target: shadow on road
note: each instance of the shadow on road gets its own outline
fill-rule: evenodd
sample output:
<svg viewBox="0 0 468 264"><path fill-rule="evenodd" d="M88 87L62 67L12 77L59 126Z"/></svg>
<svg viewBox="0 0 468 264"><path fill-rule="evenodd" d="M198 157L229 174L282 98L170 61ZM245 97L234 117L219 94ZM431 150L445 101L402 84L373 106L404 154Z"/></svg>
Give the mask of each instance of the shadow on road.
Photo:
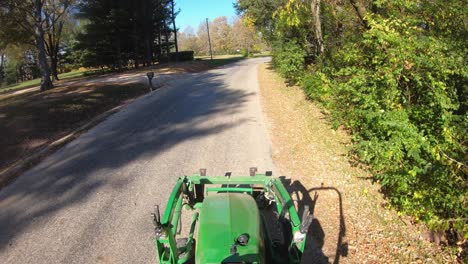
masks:
<svg viewBox="0 0 468 264"><path fill-rule="evenodd" d="M254 93L225 87L222 74L211 71L197 75L194 81L160 90L142 103L132 105L132 109L124 109L125 114L119 113L111 118L121 119L117 122L107 122L96 127L94 132L85 134L79 139L79 143L73 141L37 166L0 191L0 252L12 245L17 237L27 231L33 223L39 224L61 211L66 210L71 206L88 202L91 196L99 192L106 192L109 188L120 190L139 177L136 174L133 178L118 173L120 169L134 161L157 156L186 141L204 137L234 128L249 120L241 120L212 123L208 121L217 114L228 116L240 111L242 107ZM99 212L96 217L106 217L106 212ZM144 166L144 164L131 165L134 166ZM164 96L157 95L164 92Z"/></svg>
<svg viewBox="0 0 468 264"><path fill-rule="evenodd" d="M346 229L342 204L342 197L340 191L333 187L324 187L324 186L307 189L300 181L288 179L281 175L281 181L290 194L292 199L297 202L298 212L299 216L301 216L305 205L308 205L312 214L314 214L315 207L320 196L320 193L327 192L331 192L336 193L338 198L336 202L339 204L339 231L336 243L336 250L334 259L330 261L329 257L324 254L323 249L326 234L321 225L320 220L325 221L331 221L335 219L318 219L314 217L314 219L309 229L307 239L305 251L302 259L302 263L309 263L326 264L330 263L339 264L341 256L347 256L348 252L348 247L347 243L343 243L343 239L346 234ZM313 197L311 197L310 193L313 193Z"/></svg>

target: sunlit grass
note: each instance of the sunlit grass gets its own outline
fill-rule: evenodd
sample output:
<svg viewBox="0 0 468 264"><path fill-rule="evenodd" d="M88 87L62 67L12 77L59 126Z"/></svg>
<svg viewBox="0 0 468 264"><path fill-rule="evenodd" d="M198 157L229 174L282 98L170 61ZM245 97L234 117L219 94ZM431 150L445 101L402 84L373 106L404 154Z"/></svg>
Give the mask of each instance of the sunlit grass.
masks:
<svg viewBox="0 0 468 264"><path fill-rule="evenodd" d="M4 87L0 87L0 92L15 90L31 87L37 86L40 85L40 78L36 79L30 80L15 84L12 84ZM73 78L81 77L87 75L87 71L74 70L72 71L67 73L63 73L58 75L59 79L62 80Z"/></svg>

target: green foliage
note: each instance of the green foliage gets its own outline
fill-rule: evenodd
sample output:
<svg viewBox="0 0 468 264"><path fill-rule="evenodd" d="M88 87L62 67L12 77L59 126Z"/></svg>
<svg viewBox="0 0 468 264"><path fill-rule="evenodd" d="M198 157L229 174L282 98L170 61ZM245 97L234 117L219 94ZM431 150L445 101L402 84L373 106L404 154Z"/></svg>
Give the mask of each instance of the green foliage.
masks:
<svg viewBox="0 0 468 264"><path fill-rule="evenodd" d="M467 164L468 120L468 67L466 9L461 1L442 1L376 0L366 7L346 1L339 5L329 1L321 1L321 21L326 51L317 57L313 57L314 33L307 15L311 1L288 0L277 6L274 11L266 10L262 13L255 5L251 8L244 3L242 11L251 16L253 21L260 22L264 33L272 37L273 65L281 75L302 85L310 98L321 103L330 114L330 119L335 126L344 125L353 133L354 146L351 155L370 168L392 206L398 210L426 223L433 229L446 229L452 227L468 235L468 168ZM273 25L265 30L264 24Z"/></svg>
<svg viewBox="0 0 468 264"><path fill-rule="evenodd" d="M276 25L275 32L278 38L295 39L299 41L303 40L306 36L308 32L310 25L310 13L311 11L308 4L303 1L299 0L288 0L285 5L280 7L272 16L276 19L275 27Z"/></svg>
<svg viewBox="0 0 468 264"><path fill-rule="evenodd" d="M178 54L174 52L171 52L169 55L169 57L171 61L175 61L177 57L178 62L179 61L192 61L194 58L194 51L179 51Z"/></svg>
<svg viewBox="0 0 468 264"><path fill-rule="evenodd" d="M395 18L385 19L379 16L368 16L371 29L363 34L360 45L349 43L334 57L335 67L329 67L308 75L304 78L303 83L310 97L325 103L335 121L346 124L353 132L355 141L354 152L361 161L370 165L390 202L400 210L428 223L434 228L448 228L449 222L441 219L453 219L468 217L466 159L466 111L460 111L459 90L464 89L463 83L467 81L468 71L464 63L464 54L442 38L422 35L422 29ZM467 229L463 221L455 221L459 229Z"/></svg>
<svg viewBox="0 0 468 264"><path fill-rule="evenodd" d="M77 36L78 43L75 47L77 53L83 53L79 58L84 67L107 67L113 69L121 69L132 65L136 67L141 63L149 65L157 59L167 57L175 43L170 39L174 32L171 9L172 0L150 1L151 0L136 1L88 0L90 1L80 1L78 17L86 22L82 31Z"/></svg>
<svg viewBox="0 0 468 264"><path fill-rule="evenodd" d="M275 26L275 21L273 18L273 14L276 12L277 8L282 6L287 0L276 0L262 1L242 0L238 0L234 5L238 13L244 17L252 21L255 26L260 30L261 30L265 38L270 41L275 40L273 33L273 30Z"/></svg>
<svg viewBox="0 0 468 264"><path fill-rule="evenodd" d="M17 72L17 70L18 64L13 62L12 63L8 63L5 68L5 82L6 84L10 84L14 83L18 81Z"/></svg>
<svg viewBox="0 0 468 264"><path fill-rule="evenodd" d="M243 57L248 57L249 55L249 51L246 49L242 49L241 48L240 53Z"/></svg>
<svg viewBox="0 0 468 264"><path fill-rule="evenodd" d="M284 77L294 81L297 81L304 69L304 63L305 51L294 41L284 42L278 43L274 45L273 52L273 64L280 74Z"/></svg>

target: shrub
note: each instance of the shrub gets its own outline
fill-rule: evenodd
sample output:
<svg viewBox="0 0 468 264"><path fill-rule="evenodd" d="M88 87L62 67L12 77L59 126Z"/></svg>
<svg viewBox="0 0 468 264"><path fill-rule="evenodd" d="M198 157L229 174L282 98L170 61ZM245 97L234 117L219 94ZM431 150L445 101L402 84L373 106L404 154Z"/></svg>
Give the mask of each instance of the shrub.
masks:
<svg viewBox="0 0 468 264"><path fill-rule="evenodd" d="M190 61L194 60L194 51L179 51L178 54L174 52L169 53L169 57L170 61L176 61L176 59L179 61Z"/></svg>
<svg viewBox="0 0 468 264"><path fill-rule="evenodd" d="M376 16L369 16L370 29L365 32L359 44L348 42L333 58L334 66L323 66L320 71L310 72L304 76L302 83L309 97L321 102L330 110L332 119L348 126L352 131L355 144L353 153L363 162L372 168L375 180L380 182L383 190L393 206L400 210L428 223L433 229L446 229L453 226L467 234L466 218L468 218L468 192L466 158L467 127L466 98L465 94L468 71L464 62L465 54L451 42L441 37L425 35L422 28L408 24L396 18L386 19Z"/></svg>
<svg viewBox="0 0 468 264"><path fill-rule="evenodd" d="M281 75L286 78L293 81L298 81L303 72L304 68L304 57L307 55L303 48L294 41L288 41L286 42L279 42L274 45L273 52L273 59L272 61L274 66Z"/></svg>
<svg viewBox="0 0 468 264"><path fill-rule="evenodd" d="M244 48L240 50L240 54L244 57L248 57L249 55L249 51L246 49Z"/></svg>

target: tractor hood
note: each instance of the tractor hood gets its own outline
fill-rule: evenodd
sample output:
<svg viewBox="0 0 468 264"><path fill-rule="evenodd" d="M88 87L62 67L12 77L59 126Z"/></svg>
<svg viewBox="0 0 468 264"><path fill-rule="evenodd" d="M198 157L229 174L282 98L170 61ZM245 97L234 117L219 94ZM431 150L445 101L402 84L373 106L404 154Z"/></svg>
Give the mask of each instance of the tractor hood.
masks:
<svg viewBox="0 0 468 264"><path fill-rule="evenodd" d="M199 227L196 246L196 263L259 263L264 263L264 249L259 212L255 201L249 194L235 193L211 193L203 200L203 205L200 212ZM249 242L245 242L247 237Z"/></svg>

